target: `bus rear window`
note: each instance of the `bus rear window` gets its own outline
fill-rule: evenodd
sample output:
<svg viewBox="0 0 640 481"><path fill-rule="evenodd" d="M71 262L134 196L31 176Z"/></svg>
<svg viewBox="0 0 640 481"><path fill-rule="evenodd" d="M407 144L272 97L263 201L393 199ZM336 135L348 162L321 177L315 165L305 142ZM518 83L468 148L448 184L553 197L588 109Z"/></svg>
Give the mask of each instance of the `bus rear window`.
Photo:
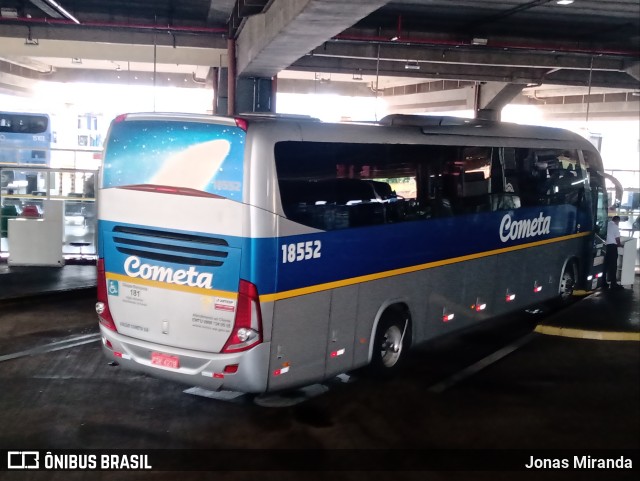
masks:
<svg viewBox="0 0 640 481"><path fill-rule="evenodd" d="M102 181L103 188L137 185L158 185L198 190L238 201L242 201L244 143L246 133L237 127L212 123L159 119L155 120L132 120L112 123L105 151Z"/></svg>

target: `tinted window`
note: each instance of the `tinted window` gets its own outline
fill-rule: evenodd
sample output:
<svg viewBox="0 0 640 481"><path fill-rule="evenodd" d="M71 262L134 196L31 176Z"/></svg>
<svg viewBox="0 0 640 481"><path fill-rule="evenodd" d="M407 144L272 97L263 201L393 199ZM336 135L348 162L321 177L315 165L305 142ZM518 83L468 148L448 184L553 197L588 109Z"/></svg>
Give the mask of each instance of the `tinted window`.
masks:
<svg viewBox="0 0 640 481"><path fill-rule="evenodd" d="M587 177L576 151L558 150L532 150L519 149L516 155L520 157L520 166L517 177L522 202L523 206L563 204L570 204L577 205L582 199Z"/></svg>
<svg viewBox="0 0 640 481"><path fill-rule="evenodd" d="M280 142L275 146L275 158L283 209L286 217L298 223L324 230L329 230L408 221L486 211L518 208L520 204L516 191L504 189L503 170L499 161L500 148L417 145L292 142Z"/></svg>
<svg viewBox="0 0 640 481"><path fill-rule="evenodd" d="M6 133L40 134L47 131L49 120L46 116L38 115L18 114L0 113L0 132Z"/></svg>

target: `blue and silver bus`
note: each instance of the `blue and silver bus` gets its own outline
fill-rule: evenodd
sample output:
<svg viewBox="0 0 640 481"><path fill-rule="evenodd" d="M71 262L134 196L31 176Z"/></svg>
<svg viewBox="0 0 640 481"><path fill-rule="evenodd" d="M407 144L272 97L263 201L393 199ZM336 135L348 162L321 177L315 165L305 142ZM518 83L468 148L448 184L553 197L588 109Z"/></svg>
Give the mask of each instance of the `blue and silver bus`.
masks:
<svg viewBox="0 0 640 481"><path fill-rule="evenodd" d="M47 166L49 162L52 137L51 132L50 119L47 114L35 113L0 112L0 166L10 165L39 166Z"/></svg>
<svg viewBox="0 0 640 481"><path fill-rule="evenodd" d="M545 301L568 298L575 289L597 288L602 269L602 238L606 227L607 205L601 158L590 142L565 130L459 119L392 116L376 124L329 124L309 119L242 116L235 118L157 113L121 115L113 121L107 139L99 193L98 313L104 353L124 367L208 389L261 393L311 384L369 364L382 371L395 370L412 346Z"/></svg>

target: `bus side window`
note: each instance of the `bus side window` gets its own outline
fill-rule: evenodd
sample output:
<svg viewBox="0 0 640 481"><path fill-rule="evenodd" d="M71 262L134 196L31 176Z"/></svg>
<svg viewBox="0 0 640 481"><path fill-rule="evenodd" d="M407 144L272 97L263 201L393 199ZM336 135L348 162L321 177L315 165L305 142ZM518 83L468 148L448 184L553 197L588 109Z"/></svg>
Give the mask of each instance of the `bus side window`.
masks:
<svg viewBox="0 0 640 481"><path fill-rule="evenodd" d="M522 206L525 207L547 204L546 193L546 183L548 178L547 161L540 157L538 152L531 150L527 151L523 149L519 149L522 160L520 163L518 171L518 183L520 190L520 197Z"/></svg>

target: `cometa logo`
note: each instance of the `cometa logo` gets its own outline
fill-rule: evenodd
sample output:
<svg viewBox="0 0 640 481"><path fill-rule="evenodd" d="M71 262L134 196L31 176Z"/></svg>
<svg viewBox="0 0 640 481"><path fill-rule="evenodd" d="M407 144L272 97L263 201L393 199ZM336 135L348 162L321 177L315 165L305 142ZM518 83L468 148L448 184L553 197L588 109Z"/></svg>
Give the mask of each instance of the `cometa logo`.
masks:
<svg viewBox="0 0 640 481"><path fill-rule="evenodd" d="M510 214L506 214L501 221L499 234L502 242L543 235L550 233L551 216L544 216L542 212L540 212L539 217L532 219L526 219L518 221L512 220Z"/></svg>
<svg viewBox="0 0 640 481"><path fill-rule="evenodd" d="M137 256L129 256L124 263L124 269L127 275L131 277L169 283L170 284L184 285L201 288L212 289L213 274L209 273L204 273L198 272L194 266L190 266L188 269L175 269L143 263Z"/></svg>

